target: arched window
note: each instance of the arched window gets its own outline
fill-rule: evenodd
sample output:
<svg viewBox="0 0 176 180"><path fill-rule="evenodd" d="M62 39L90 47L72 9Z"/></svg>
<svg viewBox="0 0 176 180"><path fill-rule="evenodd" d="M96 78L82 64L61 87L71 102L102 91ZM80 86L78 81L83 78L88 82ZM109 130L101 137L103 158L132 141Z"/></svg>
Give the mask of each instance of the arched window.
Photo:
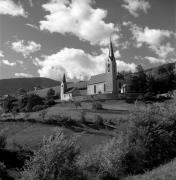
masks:
<svg viewBox="0 0 176 180"><path fill-rule="evenodd" d="M94 85L94 94L96 94L96 85Z"/></svg>
<svg viewBox="0 0 176 180"><path fill-rule="evenodd" d="M107 67L109 73L110 71L110 63L108 61Z"/></svg>

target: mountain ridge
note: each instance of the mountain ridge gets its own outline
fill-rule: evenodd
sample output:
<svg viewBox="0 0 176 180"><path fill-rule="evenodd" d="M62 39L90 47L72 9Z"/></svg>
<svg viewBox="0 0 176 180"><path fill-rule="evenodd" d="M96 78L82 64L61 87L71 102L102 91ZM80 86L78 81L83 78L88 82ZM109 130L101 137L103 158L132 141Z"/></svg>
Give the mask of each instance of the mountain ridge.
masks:
<svg viewBox="0 0 176 180"><path fill-rule="evenodd" d="M32 77L30 78L18 78L4 79L0 79L0 94L1 96L7 94L8 94L12 95L17 93L18 89L22 88L23 89L27 91L32 90L35 88L33 87L38 87L45 88L52 87L60 85L60 81L58 81L51 79L43 77Z"/></svg>

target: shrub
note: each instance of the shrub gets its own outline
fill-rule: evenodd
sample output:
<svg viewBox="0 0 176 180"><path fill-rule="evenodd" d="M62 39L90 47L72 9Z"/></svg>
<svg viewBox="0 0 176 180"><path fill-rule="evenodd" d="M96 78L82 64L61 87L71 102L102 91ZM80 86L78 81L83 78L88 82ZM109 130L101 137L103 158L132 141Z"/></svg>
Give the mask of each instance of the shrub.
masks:
<svg viewBox="0 0 176 180"><path fill-rule="evenodd" d="M2 129L0 132L0 149L4 149L7 143L7 139L6 132L8 129L7 127L6 129Z"/></svg>
<svg viewBox="0 0 176 180"><path fill-rule="evenodd" d="M81 107L82 107L81 102L77 101L75 101L74 104L76 108Z"/></svg>
<svg viewBox="0 0 176 180"><path fill-rule="evenodd" d="M22 113L24 111L28 101L28 97L26 94L25 96L18 99L18 107Z"/></svg>
<svg viewBox="0 0 176 180"><path fill-rule="evenodd" d="M60 99L60 93L56 93L56 96L55 94L54 99Z"/></svg>
<svg viewBox="0 0 176 180"><path fill-rule="evenodd" d="M86 118L86 112L85 111L81 111L80 122L84 124L86 124L87 123Z"/></svg>
<svg viewBox="0 0 176 180"><path fill-rule="evenodd" d="M104 123L104 119L99 115L96 115L94 119L94 121L96 128L100 129L98 128L104 128L105 127Z"/></svg>
<svg viewBox="0 0 176 180"><path fill-rule="evenodd" d="M52 100L55 95L55 91L51 88L50 88L47 93L46 97L47 99L51 99L52 97Z"/></svg>
<svg viewBox="0 0 176 180"><path fill-rule="evenodd" d="M33 112L39 111L45 109L47 107L44 105L35 105L32 109Z"/></svg>
<svg viewBox="0 0 176 180"><path fill-rule="evenodd" d="M5 113L11 112L13 108L14 104L13 104L15 100L13 99L7 98L5 101L3 106Z"/></svg>
<svg viewBox="0 0 176 180"><path fill-rule="evenodd" d="M123 160L127 149L122 139L120 138L113 138L108 142L104 144L102 144L96 147L91 151L80 156L77 163L78 167L87 174L92 174L90 175L95 176L90 179L117 179L124 174L125 167L123 165Z"/></svg>
<svg viewBox="0 0 176 180"><path fill-rule="evenodd" d="M135 100L133 97L126 97L125 100L127 103L132 104L136 101Z"/></svg>
<svg viewBox="0 0 176 180"><path fill-rule="evenodd" d="M44 99L37 95L33 94L32 94L28 96L26 110L27 112L31 112L33 107L37 105L44 105Z"/></svg>
<svg viewBox="0 0 176 180"><path fill-rule="evenodd" d="M18 107L16 106L14 106L12 110L12 113L14 120L16 116L18 111Z"/></svg>
<svg viewBox="0 0 176 180"><path fill-rule="evenodd" d="M57 103L53 100L55 99L48 99L50 100L46 100L45 104L48 106L52 106L56 104Z"/></svg>
<svg viewBox="0 0 176 180"><path fill-rule="evenodd" d="M48 138L49 139L44 138L42 146L39 150L35 152L34 156L32 157L30 161L27 162L25 167L22 173L21 172L22 176L21 180L54 180L58 179L63 180L71 180L78 179L82 180L84 179L80 172L78 170L75 163L78 155L79 155L79 149L76 145L76 137L66 138L68 137L64 136L61 130L58 130L57 132Z"/></svg>
<svg viewBox="0 0 176 180"><path fill-rule="evenodd" d="M11 180L14 179L10 177L7 172L6 167L4 164L5 163L0 162L0 179L4 180L2 179L7 180Z"/></svg>
<svg viewBox="0 0 176 180"><path fill-rule="evenodd" d="M39 116L42 120L43 122L45 119L45 115L46 117L47 112L48 111L44 110L40 112L39 115Z"/></svg>
<svg viewBox="0 0 176 180"><path fill-rule="evenodd" d="M67 116L53 115L43 121L47 124L53 124L63 126L69 127L70 128L72 126L80 126L80 124L77 120L71 119L71 118Z"/></svg>
<svg viewBox="0 0 176 180"><path fill-rule="evenodd" d="M93 102L92 105L92 109L95 110L102 110L103 108L102 104L98 102Z"/></svg>
<svg viewBox="0 0 176 180"><path fill-rule="evenodd" d="M154 94L150 92L146 93L144 95L144 101L156 101L157 99L155 95L156 94Z"/></svg>
<svg viewBox="0 0 176 180"><path fill-rule="evenodd" d="M129 119L128 130L129 145L130 149L126 156L126 163L128 173L142 173L147 169L149 170L157 166L170 160L176 156L176 113L170 107L166 107L159 105L155 104L146 108L138 109L131 114Z"/></svg>

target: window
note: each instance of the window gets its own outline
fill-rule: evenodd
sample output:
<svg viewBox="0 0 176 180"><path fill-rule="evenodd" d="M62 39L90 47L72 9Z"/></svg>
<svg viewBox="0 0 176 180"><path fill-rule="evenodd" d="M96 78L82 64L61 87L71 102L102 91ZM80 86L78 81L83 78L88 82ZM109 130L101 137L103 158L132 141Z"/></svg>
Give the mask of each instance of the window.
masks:
<svg viewBox="0 0 176 180"><path fill-rule="evenodd" d="M110 63L108 61L107 67L109 73L110 71Z"/></svg>
<svg viewBox="0 0 176 180"><path fill-rule="evenodd" d="M106 90L106 84L104 84L104 93Z"/></svg>
<svg viewBox="0 0 176 180"><path fill-rule="evenodd" d="M94 94L96 94L96 85L94 85Z"/></svg>
<svg viewBox="0 0 176 180"><path fill-rule="evenodd" d="M122 86L121 82L119 82L119 88L123 87Z"/></svg>

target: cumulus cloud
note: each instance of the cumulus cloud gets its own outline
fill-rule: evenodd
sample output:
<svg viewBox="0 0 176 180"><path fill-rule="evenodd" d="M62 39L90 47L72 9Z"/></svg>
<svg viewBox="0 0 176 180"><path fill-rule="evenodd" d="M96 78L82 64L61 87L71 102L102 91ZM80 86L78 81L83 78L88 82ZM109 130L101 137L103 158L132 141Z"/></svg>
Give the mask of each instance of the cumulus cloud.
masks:
<svg viewBox="0 0 176 180"><path fill-rule="evenodd" d="M138 17L139 15L139 11L144 11L142 12L147 13L148 9L150 9L151 6L150 5L148 1L144 0L124 0L124 3L126 4L122 4L122 8L123 7L129 11L129 13L131 13L134 17Z"/></svg>
<svg viewBox="0 0 176 180"><path fill-rule="evenodd" d="M17 77L33 77L33 75L26 73L15 73L14 75Z"/></svg>
<svg viewBox="0 0 176 180"><path fill-rule="evenodd" d="M166 63L165 59L158 58L154 57L146 56L145 59L147 59L150 63L154 64L161 63Z"/></svg>
<svg viewBox="0 0 176 180"><path fill-rule="evenodd" d="M80 49L74 49L65 48L54 54L47 56L45 56L41 59L36 58L34 62L39 68L38 73L43 77L48 77L54 79L61 80L63 73L66 73L68 78L71 79L76 79L83 80L87 79L92 75L94 75L105 72L105 62L107 59L108 55L106 49L103 49L104 53L103 51L100 55L94 55L87 53ZM135 64L131 63L126 63L122 61L117 60L117 67L118 71L125 70L131 70L135 69Z"/></svg>
<svg viewBox="0 0 176 180"><path fill-rule="evenodd" d="M136 64L134 63L127 63L121 60L118 60L116 61L117 65L117 69L119 72L122 71L128 71L135 72L136 68Z"/></svg>
<svg viewBox="0 0 176 180"><path fill-rule="evenodd" d="M108 56L109 52L109 48L101 48L102 53L106 56ZM116 59L120 58L121 56L120 52L121 51L118 50L114 51L114 55Z"/></svg>
<svg viewBox="0 0 176 180"><path fill-rule="evenodd" d="M16 16L20 16L27 17L28 15L24 10L22 5L20 3L16 4L13 0L1 0L0 5L0 14L7 15Z"/></svg>
<svg viewBox="0 0 176 180"><path fill-rule="evenodd" d="M174 38L174 33L171 31L167 30L155 29L151 29L147 27L143 28L137 26L137 25L130 23L127 24L130 25L130 29L133 35L133 39L136 41L136 45L137 47L141 47L143 45L147 45L149 49L150 49L158 56L158 62L160 58L160 62L164 62L164 58L166 61L166 59L171 58L175 57L175 49L171 44L169 41L173 36ZM157 62L157 60L154 60L150 58L150 60L148 61L152 62L150 63Z"/></svg>
<svg viewBox="0 0 176 180"><path fill-rule="evenodd" d="M3 51L0 50L0 57L4 57Z"/></svg>
<svg viewBox="0 0 176 180"><path fill-rule="evenodd" d="M1 60L2 64L9 66L15 66L17 64L15 62L11 62L8 60L2 60L2 62Z"/></svg>
<svg viewBox="0 0 176 180"><path fill-rule="evenodd" d="M124 26L128 26L134 24L130 21L123 21L122 24Z"/></svg>
<svg viewBox="0 0 176 180"><path fill-rule="evenodd" d="M107 11L103 9L97 8L96 9L91 6L93 2L90 0L51 0L50 2L42 5L42 6L44 10L49 12L49 14L45 16L45 20L41 21L40 22L40 29L43 30L47 30L52 33L55 32L62 34L70 33L76 36L81 40L85 40L90 42L90 43L94 45L95 44L106 45L109 43L109 38L112 34L112 38L117 40L118 38L117 31L119 31L119 28L113 23L107 23L103 20L105 19L107 15Z"/></svg>
<svg viewBox="0 0 176 180"><path fill-rule="evenodd" d="M20 53L22 53L24 57L26 57L30 55L32 53L39 51L41 49L41 45L33 41L29 41L25 42L24 40L18 40L20 41L13 42L11 45L12 49L17 52Z"/></svg>
<svg viewBox="0 0 176 180"><path fill-rule="evenodd" d="M175 54L175 48L173 48L169 42L163 45L157 46L151 46L151 49L160 57L165 59L166 58L169 56L174 56Z"/></svg>
<svg viewBox="0 0 176 180"><path fill-rule="evenodd" d="M161 42L165 39L171 37L171 34L172 36L173 32L167 30L155 29L151 29L147 27L143 28L145 29L139 27L136 25L132 25L131 28L131 30L133 34L134 39L137 41L137 46L139 47L143 45L145 43L149 45L154 46L160 45Z"/></svg>

